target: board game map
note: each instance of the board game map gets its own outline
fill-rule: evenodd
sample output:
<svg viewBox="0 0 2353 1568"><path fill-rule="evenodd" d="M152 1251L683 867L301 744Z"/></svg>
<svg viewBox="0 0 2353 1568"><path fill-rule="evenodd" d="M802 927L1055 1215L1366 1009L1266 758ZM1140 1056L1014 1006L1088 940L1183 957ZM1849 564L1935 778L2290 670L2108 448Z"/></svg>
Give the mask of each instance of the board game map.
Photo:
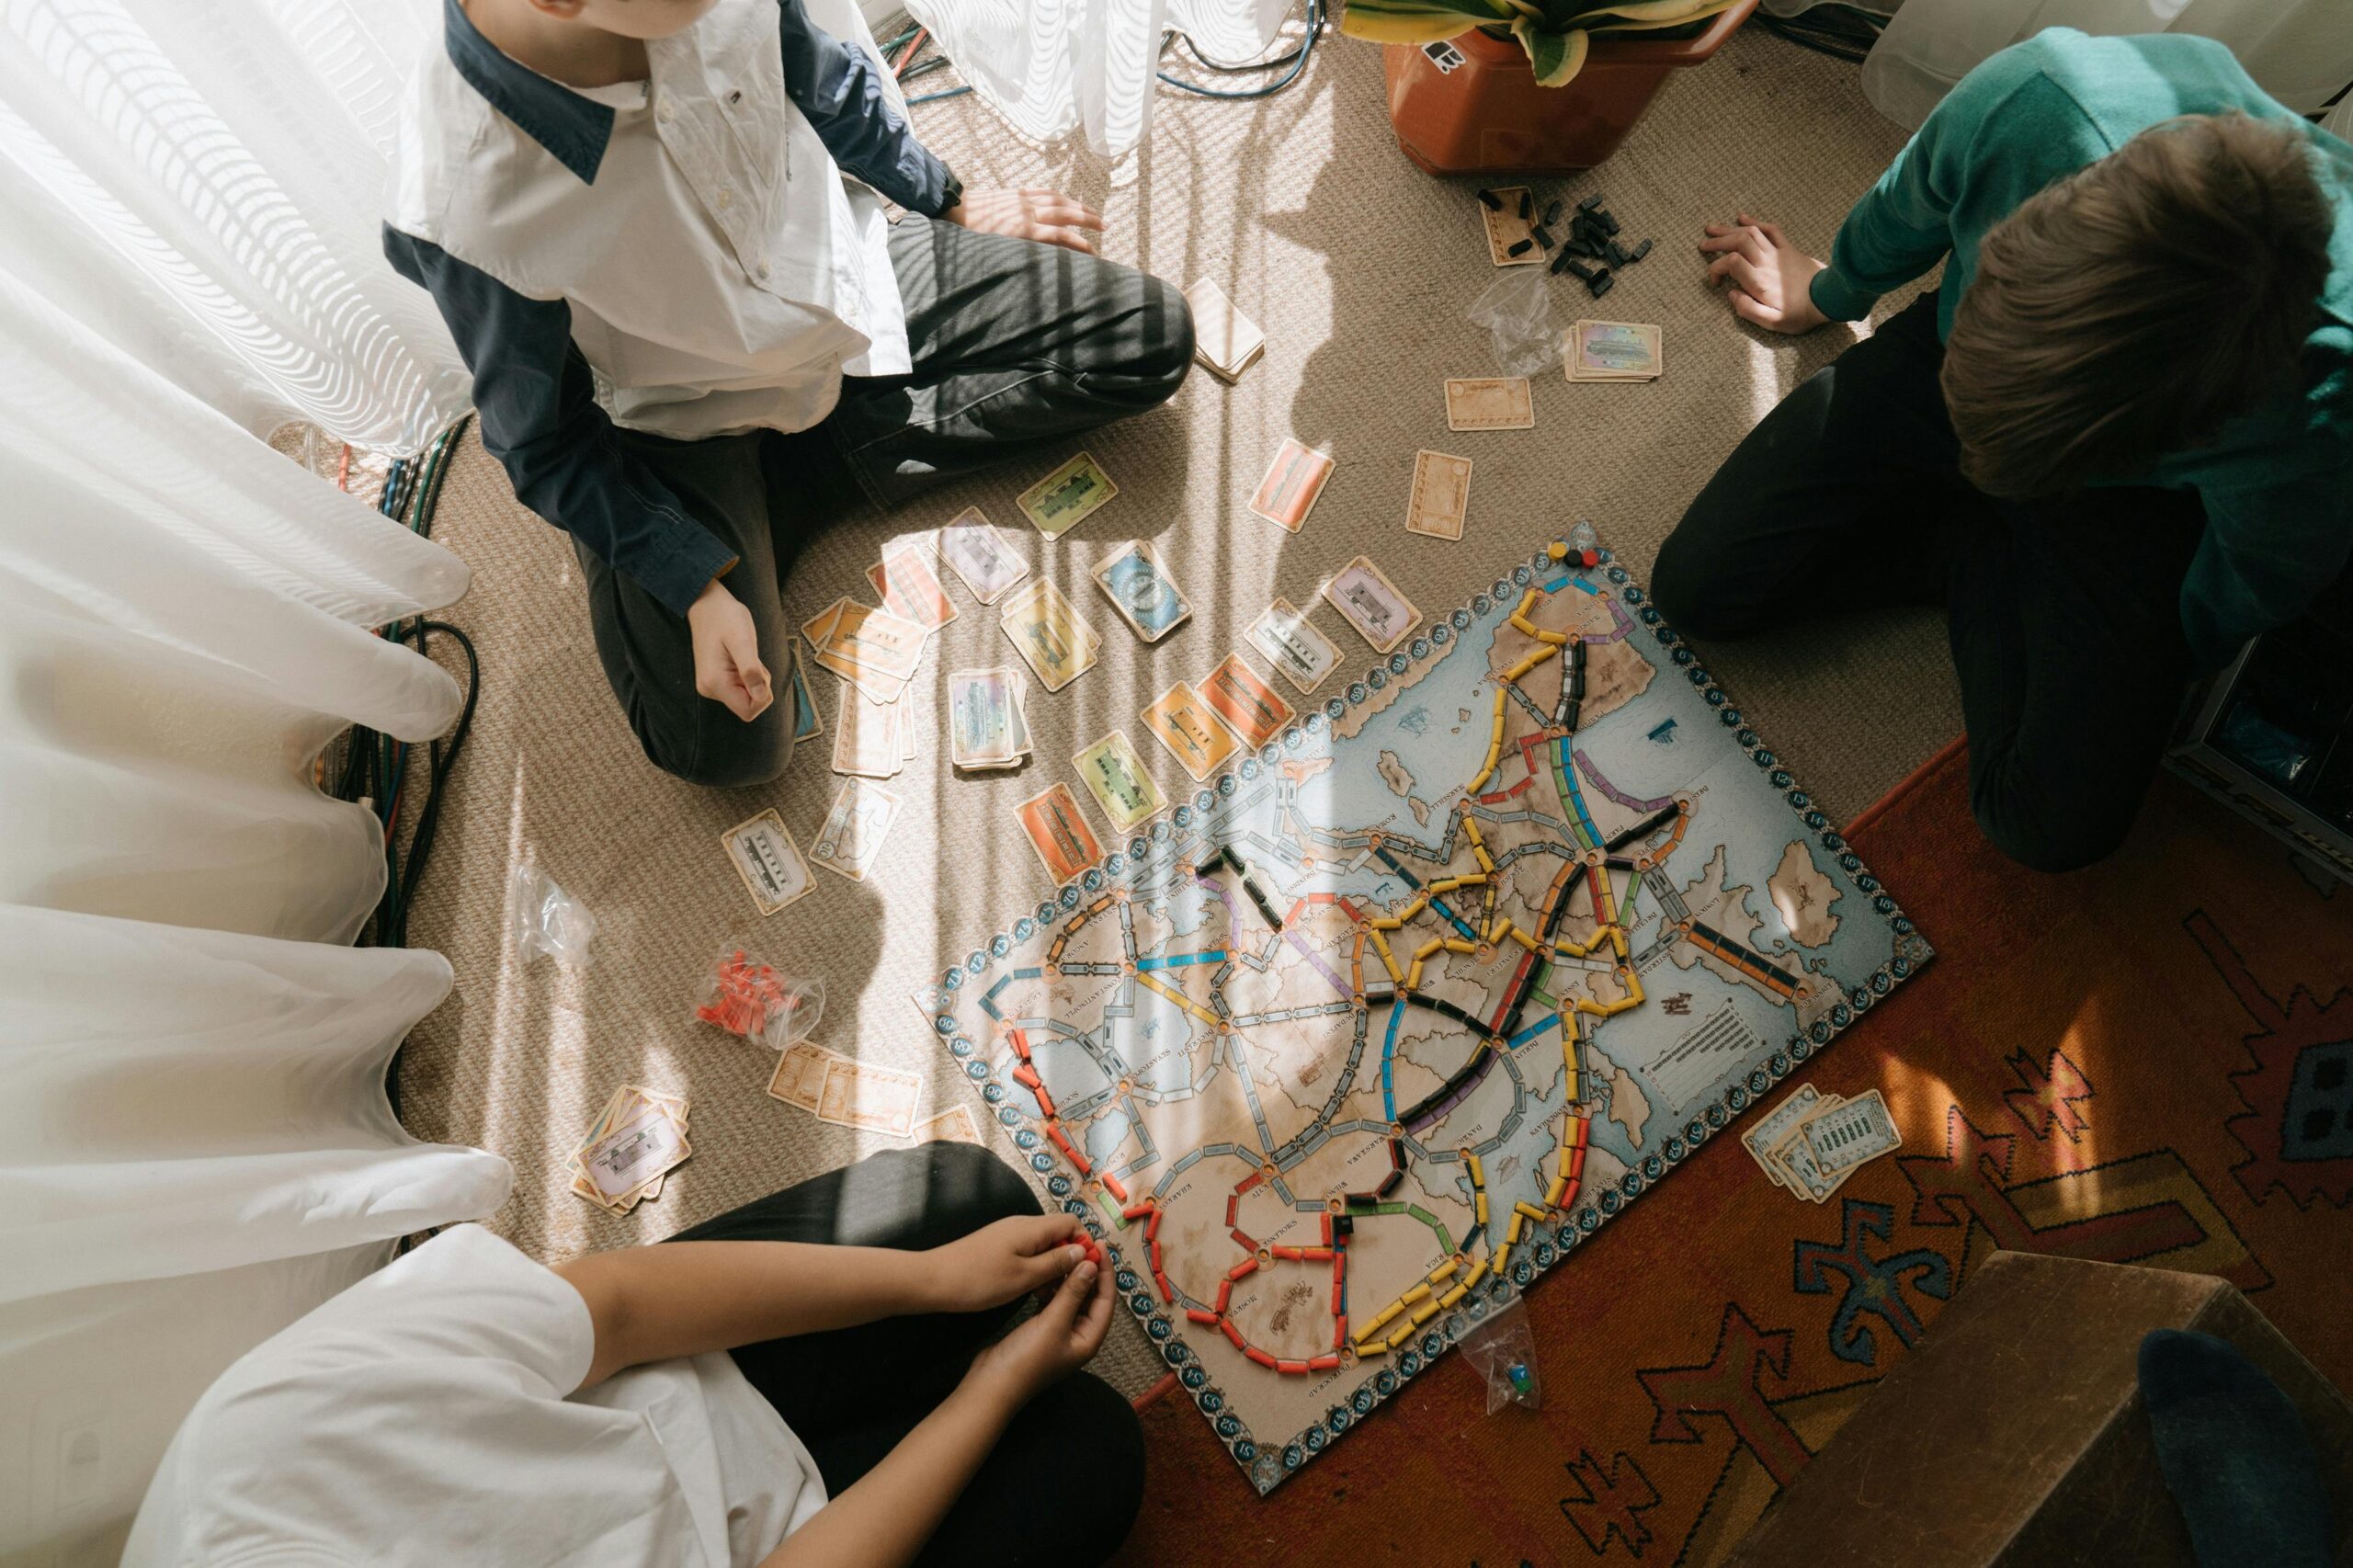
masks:
<svg viewBox="0 0 2353 1568"><path fill-rule="evenodd" d="M1608 551L1584 567L1558 542L1522 562L1174 808L917 994L916 1002L1052 1196L1103 1238L1123 1299L1256 1490L1269 1492L1634 1199L1932 956L1924 939Z"/></svg>

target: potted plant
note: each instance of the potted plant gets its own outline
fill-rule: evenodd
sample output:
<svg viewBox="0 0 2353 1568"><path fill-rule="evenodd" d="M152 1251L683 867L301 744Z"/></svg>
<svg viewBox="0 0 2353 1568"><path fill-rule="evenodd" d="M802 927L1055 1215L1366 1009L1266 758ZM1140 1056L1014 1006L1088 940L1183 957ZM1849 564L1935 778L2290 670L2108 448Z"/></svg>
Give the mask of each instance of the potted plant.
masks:
<svg viewBox="0 0 2353 1568"><path fill-rule="evenodd" d="M1402 150L1433 174L1505 173L1561 174L1595 166L1614 152L1673 70L1706 62L1754 9L1757 0L1347 0L1342 32L1385 44L1389 108Z"/></svg>

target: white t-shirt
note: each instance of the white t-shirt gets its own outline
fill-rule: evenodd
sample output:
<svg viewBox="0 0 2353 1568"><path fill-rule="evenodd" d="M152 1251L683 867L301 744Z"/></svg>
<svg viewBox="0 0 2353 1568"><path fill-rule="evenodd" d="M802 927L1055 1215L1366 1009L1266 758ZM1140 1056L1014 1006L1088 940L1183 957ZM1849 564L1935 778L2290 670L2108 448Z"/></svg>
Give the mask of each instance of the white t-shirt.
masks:
<svg viewBox="0 0 2353 1568"><path fill-rule="evenodd" d="M202 1396L168 1449L141 1508L123 1561L128 1568L154 1564L413 1563L745 1565L756 1563L827 1500L812 1457L724 1352L641 1366L576 1392L592 1362L594 1328L585 1301L565 1280L475 1224L447 1231L320 1307L239 1359Z"/></svg>

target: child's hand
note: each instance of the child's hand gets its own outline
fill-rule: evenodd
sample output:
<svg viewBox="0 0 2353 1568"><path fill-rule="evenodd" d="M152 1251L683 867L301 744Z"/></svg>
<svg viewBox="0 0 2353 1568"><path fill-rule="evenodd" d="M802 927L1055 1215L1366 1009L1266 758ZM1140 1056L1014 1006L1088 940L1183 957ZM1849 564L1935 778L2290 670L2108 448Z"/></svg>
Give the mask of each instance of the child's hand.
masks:
<svg viewBox="0 0 2353 1568"><path fill-rule="evenodd" d="M1073 1269L1043 1308L979 1354L967 1376L968 1381L997 1390L1015 1408L1089 1360L1100 1346L1108 1329L1114 1296L1110 1276L1089 1260Z"/></svg>
<svg viewBox="0 0 2353 1568"><path fill-rule="evenodd" d="M697 690L702 696L722 702L741 720L750 722L773 702L769 673L758 655L756 630L750 613L715 577L702 591L688 611Z"/></svg>
<svg viewBox="0 0 2353 1568"><path fill-rule="evenodd" d="M1083 1254L1083 1228L1076 1217L1059 1212L1040 1216L1008 1218L993 1222L933 1250L929 1260L939 1297L938 1311L976 1312L998 1306L1029 1293L1058 1285L1072 1272Z"/></svg>
<svg viewBox="0 0 2353 1568"><path fill-rule="evenodd" d="M1105 226L1099 215L1071 199L1049 190L1026 188L967 191L959 204L941 214L941 220L982 232L1009 234L1093 255L1095 247L1088 231L1098 232Z"/></svg>
<svg viewBox="0 0 2353 1568"><path fill-rule="evenodd" d="M1734 312L1745 320L1774 332L1797 335L1824 324L1827 318L1811 301L1810 286L1814 275L1824 269L1824 264L1791 247L1776 223L1756 221L1744 211L1735 224L1709 223L1699 248L1702 253L1722 253L1708 269L1711 281L1731 283L1726 295Z"/></svg>

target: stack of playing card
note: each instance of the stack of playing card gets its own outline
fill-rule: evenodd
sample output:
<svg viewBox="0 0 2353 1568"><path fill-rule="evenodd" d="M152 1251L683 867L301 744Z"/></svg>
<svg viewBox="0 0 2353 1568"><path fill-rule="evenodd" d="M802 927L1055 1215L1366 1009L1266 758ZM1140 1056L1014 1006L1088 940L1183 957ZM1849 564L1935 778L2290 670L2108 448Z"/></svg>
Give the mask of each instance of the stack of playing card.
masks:
<svg viewBox="0 0 2353 1568"><path fill-rule="evenodd" d="M1232 301L1214 281L1200 279L1185 290L1193 315L1198 361L1230 384L1263 353L1266 340L1260 329L1236 310Z"/></svg>
<svg viewBox="0 0 2353 1568"><path fill-rule="evenodd" d="M612 1212L628 1213L641 1201L660 1197L665 1175L692 1153L687 1139L688 1109L687 1098L625 1085L617 1089L569 1161L573 1191Z"/></svg>
<svg viewBox="0 0 2353 1568"><path fill-rule="evenodd" d="M1566 377L1571 382L1641 381L1655 380L1663 369L1663 340L1660 327L1654 324L1577 320L1563 339L1563 357Z"/></svg>
<svg viewBox="0 0 2353 1568"><path fill-rule="evenodd" d="M1014 668L999 666L950 672L948 689L951 761L956 768L976 771L1017 767L1032 753L1024 704L1024 681Z"/></svg>
<svg viewBox="0 0 2353 1568"><path fill-rule="evenodd" d="M1817 1204L1827 1200L1862 1164L1901 1146L1901 1140L1879 1090L1850 1101L1835 1095L1820 1095L1809 1085L1802 1085L1742 1136L1742 1142L1771 1181Z"/></svg>
<svg viewBox="0 0 2353 1568"><path fill-rule="evenodd" d="M829 1123L924 1142L947 1141L980 1143L981 1138L968 1107L959 1105L919 1124L913 1119L925 1082L923 1074L861 1062L802 1040L786 1047L767 1089L769 1094Z"/></svg>

